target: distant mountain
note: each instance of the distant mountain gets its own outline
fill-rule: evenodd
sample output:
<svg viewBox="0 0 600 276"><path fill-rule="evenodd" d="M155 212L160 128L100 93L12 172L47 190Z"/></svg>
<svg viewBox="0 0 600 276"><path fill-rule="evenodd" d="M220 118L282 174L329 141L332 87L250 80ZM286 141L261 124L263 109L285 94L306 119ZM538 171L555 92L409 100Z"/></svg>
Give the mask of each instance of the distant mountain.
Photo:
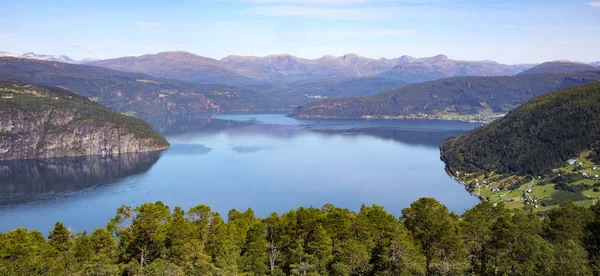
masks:
<svg viewBox="0 0 600 276"><path fill-rule="evenodd" d="M168 148L169 144L166 139L154 131L149 124L139 119L120 114L91 101L85 97L61 88L36 85L11 81L0 81L0 160L40 158L93 155L109 155L130 152L142 152L159 150Z"/></svg>
<svg viewBox="0 0 600 276"><path fill-rule="evenodd" d="M250 89L221 85L196 84L175 80L158 78L139 73L122 72L93 66L72 64L16 58L2 57L0 61L0 76L13 80L30 82L38 84L63 87L83 95L112 109L121 112L130 112L140 117L152 115L199 112L254 111L281 109L289 109L293 107L292 103L305 101L301 95L281 93L259 92Z"/></svg>
<svg viewBox="0 0 600 276"><path fill-rule="evenodd" d="M384 72L378 74L378 76L400 80L410 83L422 82L456 76L508 76L515 75L524 69L528 65L505 65L492 61L463 61L453 60L444 55L440 55L428 58L414 58L407 55L395 60L396 65L392 68Z"/></svg>
<svg viewBox="0 0 600 276"><path fill-rule="evenodd" d="M290 82L309 79L340 78L371 76L389 69L395 65L394 60L382 59L371 59L359 56L355 54L348 54L340 57L326 56L316 59L306 59L288 55L272 55L264 57L242 56L229 56L221 60L220 62L239 73L257 79L273 82Z"/></svg>
<svg viewBox="0 0 600 276"><path fill-rule="evenodd" d="M595 61L597 62L590 63L590 65L596 67L600 67L600 61Z"/></svg>
<svg viewBox="0 0 600 276"><path fill-rule="evenodd" d="M564 61L555 61L551 62L546 62L536 66L532 68L519 73L519 75L538 74L549 73L568 72L587 71L594 70L594 67L590 65L579 63L570 62Z"/></svg>
<svg viewBox="0 0 600 276"><path fill-rule="evenodd" d="M559 73L497 77L456 77L408 85L401 88L380 93L371 96L354 98L334 99L314 102L297 107L289 116L298 118L426 118L448 119L450 115L469 115L507 112L519 105L536 96L555 90L600 81L600 70L587 72Z"/></svg>
<svg viewBox="0 0 600 276"><path fill-rule="evenodd" d="M407 56L393 59L372 59L353 54L349 54L337 57L333 56L326 56L315 59L306 59L285 54L262 57L246 56L229 56L220 60L203 57L187 52L164 52L153 55L148 55L87 62L87 64L121 71L146 73L157 77L170 78L199 83L216 83L240 86L252 85L292 83L297 81L321 79L344 79L358 77L379 77L409 83L455 76L471 75L486 76L514 75L532 66L526 65L505 65L490 61L459 61L450 59L442 55L429 58L415 58Z"/></svg>
<svg viewBox="0 0 600 276"><path fill-rule="evenodd" d="M36 54L32 52L30 52L20 55L21 54L16 54L5 52L0 52L0 57L12 57L23 58L39 60L51 61L69 63L76 63L76 61L67 56L63 55L44 55Z"/></svg>
<svg viewBox="0 0 600 276"><path fill-rule="evenodd" d="M398 88L407 84L402 81L373 76L370 77L333 78L323 79L316 79L300 80L292 83L272 84L267 84L252 86L245 86L248 88L261 91L270 91L273 93L281 93L301 95L306 98L306 101L298 102L300 104L317 99L365 96L372 95L382 91Z"/></svg>
<svg viewBox="0 0 600 276"><path fill-rule="evenodd" d="M410 83L437 79L446 77L471 75L476 76L491 76L514 75L534 65L505 65L490 61L459 61L450 59L444 55L427 58L416 58L408 56L392 59L372 59L352 54L348 54L340 57L326 56L316 59L307 59L299 58L289 55L275 55L264 57L229 56L220 61L241 74L264 80L293 81L308 79L329 78L340 78L378 76Z"/></svg>
<svg viewBox="0 0 600 276"><path fill-rule="evenodd" d="M120 71L144 73L157 77L175 79L197 83L214 84L224 84L237 86L255 84L259 83L259 81L242 75L222 64L217 60L200 56L186 52L163 52L153 55L146 55L135 57L126 57L88 62L85 64L97 66Z"/></svg>

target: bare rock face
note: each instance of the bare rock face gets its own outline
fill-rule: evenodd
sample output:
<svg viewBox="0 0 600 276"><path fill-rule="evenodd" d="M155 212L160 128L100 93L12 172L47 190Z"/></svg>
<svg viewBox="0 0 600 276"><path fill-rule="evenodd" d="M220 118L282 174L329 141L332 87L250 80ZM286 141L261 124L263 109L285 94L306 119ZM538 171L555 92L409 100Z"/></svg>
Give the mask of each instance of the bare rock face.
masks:
<svg viewBox="0 0 600 276"><path fill-rule="evenodd" d="M12 81L0 81L0 160L25 159L93 155L110 156L125 153L154 151L168 148L170 146L166 139L154 131L150 125L142 120L118 113L93 102L82 96L61 88L20 83Z"/></svg>
<svg viewBox="0 0 600 276"><path fill-rule="evenodd" d="M141 139L128 130L114 123L102 123L86 120L80 117L76 109L56 109L36 112L25 112L21 110L6 112L0 111L0 160L40 158L87 155L113 155L131 152L143 152L163 149L167 146L156 143L154 138Z"/></svg>

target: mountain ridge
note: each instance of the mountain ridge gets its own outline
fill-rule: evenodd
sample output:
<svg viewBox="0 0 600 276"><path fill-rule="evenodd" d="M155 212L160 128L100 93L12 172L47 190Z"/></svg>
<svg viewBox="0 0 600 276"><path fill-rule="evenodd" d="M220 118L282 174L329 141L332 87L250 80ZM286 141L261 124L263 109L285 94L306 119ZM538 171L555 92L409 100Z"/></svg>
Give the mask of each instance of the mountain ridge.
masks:
<svg viewBox="0 0 600 276"><path fill-rule="evenodd" d="M476 61L454 60L442 54L431 57L417 58L405 55L398 58L370 58L351 53L340 56L327 55L313 59L303 58L288 54L276 54L264 56L253 56L229 55L219 60L200 56L193 53L180 51L171 51L132 57L125 57L87 62L86 64L124 71L145 73L158 77L164 77L202 83L225 83L240 86L267 83L291 83L299 80L377 76L410 83L415 82L459 75L471 74L488 76L505 75L514 75L533 66L525 64L515 65L506 65L491 61ZM183 55L189 57L186 62L177 63L177 59L172 56ZM438 73L423 77L418 77L421 73L426 75L428 71L433 71ZM404 70L417 77L402 77ZM200 78L199 75L207 75L211 78ZM183 72L180 67L186 68Z"/></svg>
<svg viewBox="0 0 600 276"><path fill-rule="evenodd" d="M250 89L223 85L195 84L177 80L158 78L140 73L122 72L94 66L5 57L0 57L0 76L13 80L51 86L60 86L85 96L118 112L132 112L139 117L163 114L202 112L222 112L270 110L292 108L288 102L294 99L295 95L280 94L274 95L269 92L258 92Z"/></svg>
<svg viewBox="0 0 600 276"><path fill-rule="evenodd" d="M519 73L518 75L536 74L549 73L569 72L586 71L591 71L595 69L595 67L591 65L586 64L567 61L552 61L550 62L546 62L524 71Z"/></svg>
<svg viewBox="0 0 600 276"><path fill-rule="evenodd" d="M408 85L397 89L382 92L371 96L352 98L335 99L313 102L297 107L289 116L296 118L326 118L367 119L371 118L390 119L418 118L431 119L451 119L450 115L476 115L492 113L504 113L509 111L533 97L555 90L593 82L600 80L600 70L586 72L558 73L497 77L455 77Z"/></svg>

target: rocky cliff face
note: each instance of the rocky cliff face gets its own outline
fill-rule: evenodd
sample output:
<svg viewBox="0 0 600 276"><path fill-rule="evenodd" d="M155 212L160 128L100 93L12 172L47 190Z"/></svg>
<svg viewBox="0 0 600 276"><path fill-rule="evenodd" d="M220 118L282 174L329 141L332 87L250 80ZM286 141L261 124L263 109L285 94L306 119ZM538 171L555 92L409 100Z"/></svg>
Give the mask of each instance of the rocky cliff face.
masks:
<svg viewBox="0 0 600 276"><path fill-rule="evenodd" d="M0 83L0 160L40 158L93 155L114 155L124 153L153 151L168 148L169 144L165 139L154 131L149 124L141 120L114 112L69 91L58 88L28 85L23 85L16 83Z"/></svg>
<svg viewBox="0 0 600 276"><path fill-rule="evenodd" d="M165 146L156 145L153 138L139 139L131 132L115 124L109 123L100 123L89 121L74 122L82 119L76 109L58 109L30 113L22 111L4 112L0 111L0 159L21 159L87 155L111 155L132 152L143 152L164 149Z"/></svg>

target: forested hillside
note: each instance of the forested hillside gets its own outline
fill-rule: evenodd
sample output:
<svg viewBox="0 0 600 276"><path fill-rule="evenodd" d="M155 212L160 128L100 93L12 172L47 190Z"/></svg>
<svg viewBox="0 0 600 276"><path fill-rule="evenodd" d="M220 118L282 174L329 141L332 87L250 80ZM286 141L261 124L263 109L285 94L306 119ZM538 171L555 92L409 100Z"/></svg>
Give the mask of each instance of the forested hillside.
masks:
<svg viewBox="0 0 600 276"><path fill-rule="evenodd" d="M298 118L428 118L447 119L454 115L469 115L507 112L534 97L551 91L598 81L600 77L600 70L585 72L541 74L504 77L458 77L408 85L401 88L365 97L326 100L314 102L297 107L289 116Z"/></svg>
<svg viewBox="0 0 600 276"><path fill-rule="evenodd" d="M379 206L361 206L359 213L327 204L321 208L303 207L281 214L273 213L266 218L258 218L251 209L241 212L234 209L227 214L227 221L207 206L201 204L186 211L178 207L171 209L161 202L143 204L137 207L122 206L104 228L99 228L89 233L74 233L59 221L48 235L20 228L0 235L0 274L5 275L588 275L597 274L600 254L600 206L585 208L569 203L548 212L543 220L529 212L483 202L459 216L432 198L421 198L403 210L400 218L395 217Z"/></svg>
<svg viewBox="0 0 600 276"><path fill-rule="evenodd" d="M600 141L600 82L553 92L535 98L509 113L501 119L465 134L445 141L441 147L443 157L451 171L475 172L479 171L494 172L503 174L536 175L548 174L552 168L561 167L568 159L577 157L584 151L598 148Z"/></svg>

